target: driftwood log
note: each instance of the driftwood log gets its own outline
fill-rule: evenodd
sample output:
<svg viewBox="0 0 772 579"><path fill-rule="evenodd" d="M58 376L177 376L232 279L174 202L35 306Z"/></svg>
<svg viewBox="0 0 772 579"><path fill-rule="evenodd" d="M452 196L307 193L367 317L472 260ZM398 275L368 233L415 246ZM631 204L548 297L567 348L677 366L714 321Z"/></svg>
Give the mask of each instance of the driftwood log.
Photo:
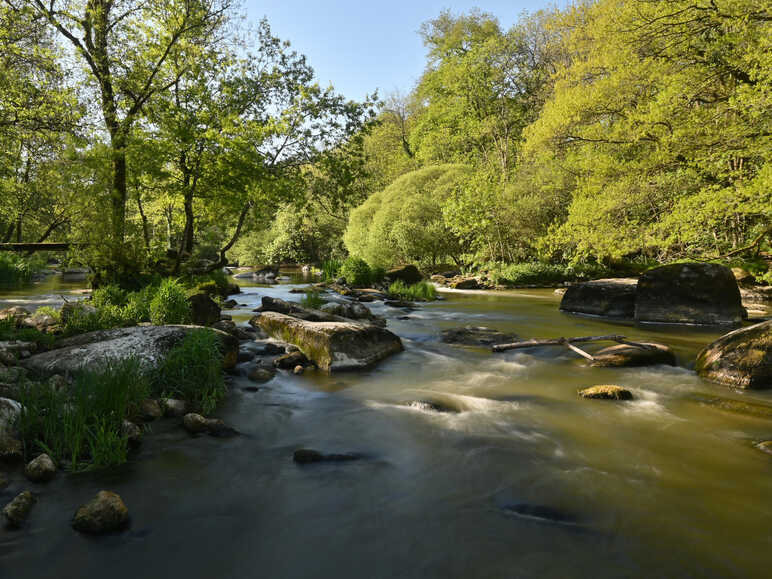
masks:
<svg viewBox="0 0 772 579"><path fill-rule="evenodd" d="M582 343L602 341L611 341L643 349L655 349L655 347L648 344L639 343L627 340L625 336L619 335L600 335L602 336L564 337L549 339L535 339L527 340L506 344L501 344L492 346L493 352L502 352L511 350L545 346L563 346L592 361L594 358L591 354L575 345L578 343Z"/></svg>

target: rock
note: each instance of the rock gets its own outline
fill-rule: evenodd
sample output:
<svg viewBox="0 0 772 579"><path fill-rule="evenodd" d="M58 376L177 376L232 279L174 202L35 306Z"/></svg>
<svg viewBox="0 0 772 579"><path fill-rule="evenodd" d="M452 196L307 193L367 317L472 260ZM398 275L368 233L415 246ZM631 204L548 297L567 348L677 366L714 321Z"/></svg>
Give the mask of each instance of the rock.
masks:
<svg viewBox="0 0 772 579"><path fill-rule="evenodd" d="M207 419L199 414L193 413L188 413L183 418L183 426L190 434L199 434L207 431L208 428Z"/></svg>
<svg viewBox="0 0 772 579"><path fill-rule="evenodd" d="M772 286L756 286L752 288L740 288L741 297L744 304L768 304L772 303Z"/></svg>
<svg viewBox="0 0 772 579"><path fill-rule="evenodd" d="M226 295L233 295L240 294L241 290L239 285L235 283L228 283L225 291Z"/></svg>
<svg viewBox="0 0 772 579"><path fill-rule="evenodd" d="M23 459L23 445L21 441L8 434L0 433L0 461L9 462L16 462Z"/></svg>
<svg viewBox="0 0 772 579"><path fill-rule="evenodd" d="M121 426L121 433L127 440L130 447L138 447L142 441L142 429L135 423L124 419Z"/></svg>
<svg viewBox="0 0 772 579"><path fill-rule="evenodd" d="M755 445L756 447L757 448L763 452L767 453L772 455L772 441L764 441Z"/></svg>
<svg viewBox="0 0 772 579"><path fill-rule="evenodd" d="M22 320L22 326L26 326L34 329L40 332L45 332L43 333L51 332L58 327L59 322L51 315L36 312L36 313Z"/></svg>
<svg viewBox="0 0 772 579"><path fill-rule="evenodd" d="M687 395L687 399L718 410L760 418L772 419L772 405L745 400L741 400L717 396L711 394L694 393Z"/></svg>
<svg viewBox="0 0 772 579"><path fill-rule="evenodd" d="M743 317L743 312L739 288L731 271L726 266L704 263L684 263L658 267L646 272L639 278L635 312L635 321L644 322L715 325L720 324L741 324Z"/></svg>
<svg viewBox="0 0 772 579"><path fill-rule="evenodd" d="M663 364L672 366L676 364L676 359L672 350L666 345L646 342L641 344L648 347L644 348L623 344L603 348L593 355L594 360L590 361L590 366L599 367L636 367Z"/></svg>
<svg viewBox="0 0 772 579"><path fill-rule="evenodd" d="M28 480L35 482L47 482L54 478L57 470L56 466L50 456L44 453L40 455L28 463L24 469L24 473Z"/></svg>
<svg viewBox="0 0 772 579"><path fill-rule="evenodd" d="M18 384L24 380L28 376L28 371L24 368L16 366L6 367L0 365L0 383ZM0 342L0 347L2 347L2 342Z"/></svg>
<svg viewBox="0 0 772 579"><path fill-rule="evenodd" d="M386 306L394 308L407 308L412 309L415 307L415 303L403 300L386 300L384 303Z"/></svg>
<svg viewBox="0 0 772 579"><path fill-rule="evenodd" d="M6 520L6 526L13 529L20 528L26 519L27 519L32 508L37 501L36 497L29 491L23 491L4 507L2 512Z"/></svg>
<svg viewBox="0 0 772 579"><path fill-rule="evenodd" d="M178 399L165 398L161 400L161 404L165 417L176 417L185 416L187 409L187 405L186 401Z"/></svg>
<svg viewBox="0 0 772 579"><path fill-rule="evenodd" d="M263 346L263 352L268 355L273 355L285 353L286 351L285 347L282 346L273 342L266 342Z"/></svg>
<svg viewBox="0 0 772 579"><path fill-rule="evenodd" d="M517 335L512 333L507 333L485 327L480 327L466 326L466 327L443 330L441 336L441 341L446 343L467 345L474 346L488 346L496 344L502 344L515 342L519 339Z"/></svg>
<svg viewBox="0 0 772 579"><path fill-rule="evenodd" d="M129 518L128 509L119 495L109 491L102 490L97 493L96 497L86 504L80 507L75 514L72 524L73 528L83 533L96 534L106 533L118 530L126 526Z"/></svg>
<svg viewBox="0 0 772 579"><path fill-rule="evenodd" d="M305 365L309 363L308 358L300 351L293 351L283 355L273 361L274 366L281 369L292 369L299 365Z"/></svg>
<svg viewBox="0 0 772 579"><path fill-rule="evenodd" d="M65 324L71 320L75 316L88 316L97 314L97 309L93 306L80 301L75 302L65 302L60 310L60 315L61 323Z"/></svg>
<svg viewBox="0 0 772 579"><path fill-rule="evenodd" d="M459 412L459 409L430 400L415 400L417 401L412 401L407 404L408 407L423 411L429 411L443 413L454 413Z"/></svg>
<svg viewBox="0 0 772 579"><path fill-rule="evenodd" d="M151 370L159 366L169 351L191 332L201 330L202 326L176 326L141 326L91 332L57 341L57 349L34 355L23 361L23 366L42 375L62 374L69 375L83 369L101 369L107 363L121 361L131 357L137 358L143 366ZM219 337L224 357L223 366L227 369L236 365L238 353L238 340L227 333L208 328Z"/></svg>
<svg viewBox="0 0 772 579"><path fill-rule="evenodd" d="M233 321L229 320L220 320L211 325L212 328L225 332L231 335L235 335L237 326Z"/></svg>
<svg viewBox="0 0 772 579"><path fill-rule="evenodd" d="M59 374L55 374L50 376L48 380L48 384L53 390L58 391L68 387L69 383L67 379L63 376Z"/></svg>
<svg viewBox="0 0 772 579"><path fill-rule="evenodd" d="M599 385L580 390L578 393L581 398L590 399L619 400L633 400L633 396L630 391L619 386L613 385Z"/></svg>
<svg viewBox="0 0 772 579"><path fill-rule="evenodd" d="M264 383L269 381L273 379L275 375L275 370L258 366L249 371L248 378L252 381L258 383Z"/></svg>
<svg viewBox="0 0 772 579"><path fill-rule="evenodd" d="M139 414L143 421L150 422L158 419L163 416L163 411L158 401L154 399L143 399L139 405Z"/></svg>
<svg viewBox="0 0 772 579"><path fill-rule="evenodd" d="M274 312L292 316L301 319L314 322L323 322L346 321L339 316L322 311L303 307L298 304L284 301L278 298L273 298L266 296L262 298L262 306L257 309L261 312ZM255 320L255 324L251 319L250 325L259 325L259 320Z"/></svg>
<svg viewBox="0 0 772 579"><path fill-rule="evenodd" d="M732 274L739 285L753 285L756 281L754 277L751 273L746 270L742 268L737 267L731 269Z"/></svg>
<svg viewBox="0 0 772 579"><path fill-rule="evenodd" d="M301 375L303 374L305 369L304 366L301 365L297 365L293 370L293 374L296 375Z"/></svg>
<svg viewBox="0 0 772 579"><path fill-rule="evenodd" d="M238 356L238 363L247 362L253 360L256 356L256 352L249 350L240 350Z"/></svg>
<svg viewBox="0 0 772 579"><path fill-rule="evenodd" d="M238 303L235 299L229 299L223 302L223 308L228 309L233 309L237 307Z"/></svg>
<svg viewBox="0 0 772 579"><path fill-rule="evenodd" d="M0 310L0 320L6 320L11 318L17 321L17 325L22 319L31 315L31 312L23 307L16 306Z"/></svg>
<svg viewBox="0 0 772 579"><path fill-rule="evenodd" d="M191 308L192 316L191 316L193 324L204 326L210 326L220 320L221 313L220 306L213 300L209 294L202 292L193 295L188 298Z"/></svg>
<svg viewBox="0 0 772 579"><path fill-rule="evenodd" d="M637 280L626 278L619 279L605 279L573 284L566 289L560 304L560 310L564 312L624 319L634 319L636 296Z"/></svg>
<svg viewBox="0 0 772 579"><path fill-rule="evenodd" d="M357 320L361 319L370 320L374 318L374 316L368 308L360 303L341 303L331 302L322 306L319 310L336 316Z"/></svg>
<svg viewBox="0 0 772 579"><path fill-rule="evenodd" d="M438 284L443 285L447 284L447 279L444 275L438 274L433 274L435 275L431 275L430 280L431 281Z"/></svg>
<svg viewBox="0 0 772 579"><path fill-rule="evenodd" d="M449 281L448 284L452 289L467 290L471 290L480 289L481 287L480 283L478 279L473 277L467 277L457 276Z"/></svg>
<svg viewBox="0 0 772 579"><path fill-rule="evenodd" d="M221 419L207 419L206 421L207 431L210 436L221 438L228 438L236 436L239 434L237 430L227 425Z"/></svg>
<svg viewBox="0 0 772 579"><path fill-rule="evenodd" d="M748 389L761 389L772 388L772 319L749 327L736 330L727 334L710 344L699 353L695 366L696 373L707 379L734 387Z"/></svg>
<svg viewBox="0 0 772 579"><path fill-rule="evenodd" d="M269 334L289 341L297 345L307 357L320 368L326 371L353 370L371 366L387 357L403 350L402 342L397 336L384 328L371 325L363 325L352 322L310 322L271 312L262 313L259 322L261 327Z"/></svg>
<svg viewBox="0 0 772 579"><path fill-rule="evenodd" d="M417 267L413 265L406 265L401 267L391 269L387 271L385 276L388 280L393 281L399 280L408 285L412 285L421 281L423 277Z"/></svg>
<svg viewBox="0 0 772 579"><path fill-rule="evenodd" d="M7 433L11 431L14 425L16 420L21 413L22 407L20 403L15 400L7 398L0 398L0 433Z"/></svg>
<svg viewBox="0 0 772 579"><path fill-rule="evenodd" d="M323 453L319 451L311 449L297 449L293 455L293 460L300 464L305 464L323 462L341 462L357 460L361 458L361 456L353 453L335 454L336 453L329 454Z"/></svg>

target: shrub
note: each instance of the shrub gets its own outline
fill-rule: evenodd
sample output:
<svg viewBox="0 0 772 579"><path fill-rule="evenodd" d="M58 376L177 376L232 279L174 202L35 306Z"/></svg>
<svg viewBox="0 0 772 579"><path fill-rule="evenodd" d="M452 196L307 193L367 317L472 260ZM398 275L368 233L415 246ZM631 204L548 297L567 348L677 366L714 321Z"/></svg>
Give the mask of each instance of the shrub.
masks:
<svg viewBox="0 0 772 579"><path fill-rule="evenodd" d="M189 323L191 319L191 310L185 289L177 280L169 278L163 281L151 301L149 306L150 320L154 325L177 324Z"/></svg>
<svg viewBox="0 0 772 579"><path fill-rule="evenodd" d="M602 266L594 264L580 264L574 265L552 264L540 262L526 262L513 264L493 263L485 264L481 269L487 270L488 275L496 285L526 286L531 285L553 285L568 281L578 281L596 278L608 273L607 269Z"/></svg>
<svg viewBox="0 0 772 579"><path fill-rule="evenodd" d="M388 291L389 295L413 301L428 301L436 299L436 288L431 283L424 281L408 286L401 280L397 280L390 285Z"/></svg>
<svg viewBox="0 0 772 579"><path fill-rule="evenodd" d="M93 305L98 308L104 306L124 306L127 302L127 292L117 285L111 284L93 290L91 300Z"/></svg>
<svg viewBox="0 0 772 579"><path fill-rule="evenodd" d="M325 281L331 281L337 278L341 269L343 262L339 260L335 259L327 259L322 264L322 268L323 276Z"/></svg>
<svg viewBox="0 0 772 579"><path fill-rule="evenodd" d="M343 263L340 269L340 275L345 279L347 284L352 287L368 287L372 282L372 272L370 267L363 259L356 257L348 257Z"/></svg>
<svg viewBox="0 0 772 579"><path fill-rule="evenodd" d="M77 375L71 388L59 390L52 388L47 384L28 384L21 387L20 401L23 408L17 423L18 430L25 443L27 454L37 450L48 452L56 463L68 462L70 470L81 470L90 466L98 468L118 465L125 462L127 454L127 441L122 432L122 421L136 412L141 401L149 395L150 387L148 377L137 360L131 359L107 365L103 370L83 372Z"/></svg>
<svg viewBox="0 0 772 579"><path fill-rule="evenodd" d="M174 348L169 352L154 378L154 386L157 393L172 397L180 397L190 402L205 414L212 412L226 391L222 371L223 356L220 350L220 340L214 332L204 329L194 331L187 336Z"/></svg>

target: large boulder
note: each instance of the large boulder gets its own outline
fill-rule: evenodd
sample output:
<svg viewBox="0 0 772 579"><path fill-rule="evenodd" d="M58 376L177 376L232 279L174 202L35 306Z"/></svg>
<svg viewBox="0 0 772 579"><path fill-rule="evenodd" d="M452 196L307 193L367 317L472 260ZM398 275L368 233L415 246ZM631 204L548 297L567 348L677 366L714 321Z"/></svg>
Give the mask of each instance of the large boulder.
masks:
<svg viewBox="0 0 772 579"><path fill-rule="evenodd" d="M563 296L560 306L560 310L569 313L582 314L624 319L632 319L635 313L636 291L637 279L622 278L618 279L604 279L574 284L567 288Z"/></svg>
<svg viewBox="0 0 772 579"><path fill-rule="evenodd" d="M192 321L195 325L210 326L220 321L221 311L220 307L211 297L208 293L202 292L191 296L188 298L191 308L191 317Z"/></svg>
<svg viewBox="0 0 772 579"><path fill-rule="evenodd" d="M412 285L420 282L423 278L423 276L415 265L405 265L405 266L394 268L387 271L385 276L388 280L393 281L399 280L408 285Z"/></svg>
<svg viewBox="0 0 772 579"><path fill-rule="evenodd" d="M22 362L26 368L41 375L68 374L82 370L103 368L105 363L121 361L132 357L138 359L145 367L154 368L159 366L168 352L193 331L204 329L215 332L220 339L224 358L224 368L230 368L236 364L238 353L238 340L227 333L198 326L168 325L170 326L144 326L95 331L58 341L56 349L31 356Z"/></svg>
<svg viewBox="0 0 772 579"><path fill-rule="evenodd" d="M384 328L347 321L341 322L312 322L273 312L264 312L258 320L260 327L273 337L295 344L303 353L321 369L328 371L353 370L368 367L391 355L404 350L400 338Z"/></svg>
<svg viewBox="0 0 772 579"><path fill-rule="evenodd" d="M736 330L727 334L710 344L698 354L695 368L698 374L710 380L742 389L761 389L772 388L772 319L749 327Z"/></svg>
<svg viewBox="0 0 772 579"><path fill-rule="evenodd" d="M741 324L743 316L740 292L736 280L730 269L720 265L704 263L682 263L658 267L646 272L639 278L635 312L635 321L642 322L715 325L720 324Z"/></svg>

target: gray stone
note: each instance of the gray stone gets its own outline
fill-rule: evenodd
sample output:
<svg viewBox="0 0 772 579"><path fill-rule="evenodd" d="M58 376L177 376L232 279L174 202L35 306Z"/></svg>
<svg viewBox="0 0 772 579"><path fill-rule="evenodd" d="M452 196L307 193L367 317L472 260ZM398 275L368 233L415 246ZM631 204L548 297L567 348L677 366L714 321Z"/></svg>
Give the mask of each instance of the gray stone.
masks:
<svg viewBox="0 0 772 579"><path fill-rule="evenodd" d="M32 508L37 501L36 497L29 491L23 491L4 507L2 512L6 520L6 526L12 529L20 528L28 517Z"/></svg>
<svg viewBox="0 0 772 579"><path fill-rule="evenodd" d="M125 527L129 519L128 509L119 495L113 492L102 490L90 501L78 509L74 516L72 523L73 528L83 533L98 534L112 532Z"/></svg>
<svg viewBox="0 0 772 579"><path fill-rule="evenodd" d="M24 473L28 480L35 482L47 482L54 478L57 471L56 466L50 456L44 453L40 455L28 463L25 468Z"/></svg>
<svg viewBox="0 0 772 579"><path fill-rule="evenodd" d="M139 414L143 421L153 421L163 417L163 411L158 400L152 399L143 399L139 405Z"/></svg>
<svg viewBox="0 0 772 579"><path fill-rule="evenodd" d="M142 429L135 423L124 419L121 426L121 434L126 438L129 445L133 447L136 447L140 445L142 441Z"/></svg>
<svg viewBox="0 0 772 579"><path fill-rule="evenodd" d="M22 408L21 404L15 400L7 398L0 398L0 433L7 433L11 431L17 419L21 412Z"/></svg>
<svg viewBox="0 0 772 579"><path fill-rule="evenodd" d="M161 404L164 412L164 416L169 417L176 417L185 416L187 409L187 404L184 400L176 399L166 398L161 400Z"/></svg>
<svg viewBox="0 0 772 579"><path fill-rule="evenodd" d="M190 434L199 434L207 431L208 427L206 418L196 413L188 413L183 418L183 426Z"/></svg>
<svg viewBox="0 0 772 579"><path fill-rule="evenodd" d="M632 319L635 314L635 307L637 280L625 278L618 279L604 279L574 284L566 288L561 301L560 310L569 313L581 314L623 319Z"/></svg>

